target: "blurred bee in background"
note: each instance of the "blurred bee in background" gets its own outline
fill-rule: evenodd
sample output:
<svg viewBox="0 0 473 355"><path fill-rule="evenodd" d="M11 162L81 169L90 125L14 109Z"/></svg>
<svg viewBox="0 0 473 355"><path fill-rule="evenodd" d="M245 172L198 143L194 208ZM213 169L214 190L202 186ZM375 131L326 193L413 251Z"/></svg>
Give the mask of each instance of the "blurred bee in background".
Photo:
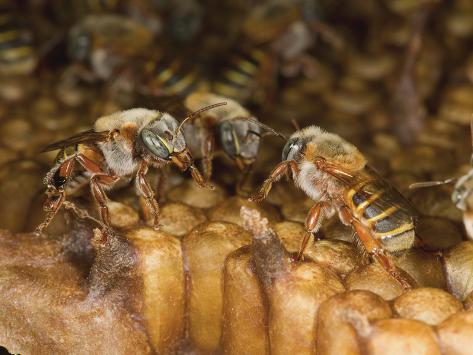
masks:
<svg viewBox="0 0 473 355"><path fill-rule="evenodd" d="M458 209L460 209L463 213L463 220L467 234L468 234L469 238L473 240L473 152L470 158L470 168L466 174L458 178L450 178L443 181L434 181L418 182L410 185L409 188L412 189L423 188L451 184L455 183L451 197L452 201ZM470 128L471 132L472 152L473 150L473 121L472 119Z"/></svg>
<svg viewBox="0 0 473 355"><path fill-rule="evenodd" d="M36 67L38 61L37 54L33 45L33 39L32 32L20 21L21 15L17 13L15 8L11 3L0 2L0 75L26 75L31 73Z"/></svg>
<svg viewBox="0 0 473 355"><path fill-rule="evenodd" d="M234 51L227 62L223 64L219 76L212 81L212 92L235 99L242 103L252 100L258 102L271 101L277 86L278 75L293 77L301 74L307 77L313 76L316 71L314 67L314 58L307 53L314 46L315 36L314 23L318 23L317 32L323 32L318 28L322 28L320 21L310 23L305 19L312 10L307 4L297 1L275 0L256 5L243 21L241 42L250 43L246 48Z"/></svg>
<svg viewBox="0 0 473 355"><path fill-rule="evenodd" d="M218 77L210 83L210 91L220 95L234 99L241 103L247 102L251 99L257 102L265 101L266 97L274 90L275 74L273 57L265 51L256 48L249 50L236 52L230 56L229 60L223 64Z"/></svg>
<svg viewBox="0 0 473 355"><path fill-rule="evenodd" d="M118 11L120 7L120 0L50 0L48 3L51 14L56 22L68 25L68 24L73 23L86 16L92 14L110 14Z"/></svg>
<svg viewBox="0 0 473 355"><path fill-rule="evenodd" d="M202 169L205 179L209 180L212 175L212 163L215 153L222 153L235 163L243 173L237 180L237 192L242 194L244 185L251 172L252 167L258 155L261 133L260 126L256 123L256 118L237 102L228 98L209 93L193 93L185 99L184 104L188 110L193 111L202 106L214 105L219 102L224 101L228 104L194 117L192 121L183 128L183 132L193 157L202 161Z"/></svg>
<svg viewBox="0 0 473 355"><path fill-rule="evenodd" d="M150 58L146 59L144 63L140 62L135 63L133 78L140 78L137 84L141 93L153 96L177 96L183 98L195 91L206 90L207 86L206 82L202 77L200 68L182 59L186 55L176 56L165 56L166 48L160 48Z"/></svg>
<svg viewBox="0 0 473 355"><path fill-rule="evenodd" d="M126 63L143 53L150 48L154 38L153 33L140 24L124 16L109 14L102 15L89 15L72 27L69 33L68 44L68 53L71 59L84 66L91 72L92 76L104 80L109 79L120 68Z"/></svg>
<svg viewBox="0 0 473 355"><path fill-rule="evenodd" d="M135 177L136 190L143 208L145 220L151 221L153 228L159 228L159 207L153 190L145 178L150 166L160 169L172 162L182 171L189 169L194 180L202 187L209 187L193 164L193 160L181 130L183 124L194 115L226 103L221 103L198 110L180 123L168 113L139 108L119 112L97 119L92 130L79 133L62 141L47 146L44 151L60 150L55 165L47 174L44 181L47 187L44 209L47 213L45 220L37 227L36 232L41 233L49 224L65 200L67 194L88 183L93 197L99 208L101 221L106 227L110 227L110 220L105 189L110 189L123 178Z"/></svg>
<svg viewBox="0 0 473 355"><path fill-rule="evenodd" d="M196 0L167 0L163 1L157 0L158 1L153 1L163 20L163 33L165 38L170 38L172 42L180 44L188 43L192 40L196 38L201 31L203 25L204 11L201 4Z"/></svg>
<svg viewBox="0 0 473 355"><path fill-rule="evenodd" d="M414 246L416 239L414 231L417 213L406 198L368 166L365 158L356 147L335 134L328 133L315 126L310 126L294 133L286 142L282 155L282 162L276 166L257 193L252 196L251 200L258 202L265 199L274 183L286 174L291 173L295 184L316 202L310 210L304 226L308 232L301 245L298 258L301 259L310 236L317 233L325 218L329 218L337 213L342 223L353 228L365 250L394 278L405 288L411 287L408 281L403 277L390 258L388 253L398 253Z"/></svg>

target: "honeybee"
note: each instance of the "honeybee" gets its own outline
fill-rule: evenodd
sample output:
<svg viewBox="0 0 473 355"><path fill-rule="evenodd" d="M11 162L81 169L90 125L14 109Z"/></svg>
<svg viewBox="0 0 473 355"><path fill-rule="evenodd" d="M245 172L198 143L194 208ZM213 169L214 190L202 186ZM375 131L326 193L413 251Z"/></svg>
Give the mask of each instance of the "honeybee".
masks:
<svg viewBox="0 0 473 355"><path fill-rule="evenodd" d="M237 183L237 191L241 191L255 161L258 153L261 134L261 130L253 116L237 102L231 99L210 93L193 93L185 99L184 104L188 110L193 111L199 107L211 105L224 101L228 104L195 117L192 121L183 128L184 135L194 159L202 159L202 168L205 179L210 179L212 174L212 160L215 152L222 152L236 164L243 172Z"/></svg>
<svg viewBox="0 0 473 355"><path fill-rule="evenodd" d="M60 150L56 163L46 176L44 182L47 187L46 193L47 197L43 207L47 214L45 220L37 227L36 232L41 233L48 225L66 199L66 195L79 184L88 181L93 198L99 207L100 219L105 226L110 227L110 221L105 190L112 188L122 178L135 177L136 190L140 198L146 220L152 219L153 228L159 228L159 206L154 196L154 192L145 177L150 166L159 169L172 162L182 171L189 169L192 177L201 187L210 187L193 164L193 160L181 130L184 123L194 115L224 104L223 102L201 109L191 114L180 123L168 113L141 108L130 109L99 118L95 123L92 130L86 131L47 146L44 151Z"/></svg>
<svg viewBox="0 0 473 355"><path fill-rule="evenodd" d="M259 191L249 199L256 201L261 201L266 198L274 182L278 181L285 174L291 172L294 183L316 202L310 210L306 218L305 227L308 232L302 242L298 256L300 260L311 235L315 235L321 226L323 220L337 213L342 223L353 228L366 251L393 277L405 288L411 287L409 283L399 272L390 258L388 253L396 253L413 247L416 241L414 228L417 216L415 209L406 198L368 166L365 158L356 147L335 134L328 133L315 126L309 126L294 133L287 141L282 153L282 162L278 164L265 181Z"/></svg>
<svg viewBox="0 0 473 355"><path fill-rule="evenodd" d="M0 74L11 75L23 75L30 74L35 68L38 62L37 55L33 46L33 37L31 32L26 27L19 23L18 18L18 14L14 14L14 9L7 6L3 8L0 4Z"/></svg>

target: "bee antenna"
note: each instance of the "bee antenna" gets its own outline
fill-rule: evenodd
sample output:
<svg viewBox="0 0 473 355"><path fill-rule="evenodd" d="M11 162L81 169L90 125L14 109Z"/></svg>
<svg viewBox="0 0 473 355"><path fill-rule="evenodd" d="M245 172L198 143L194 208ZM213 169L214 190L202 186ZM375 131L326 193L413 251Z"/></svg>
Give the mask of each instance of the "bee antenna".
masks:
<svg viewBox="0 0 473 355"><path fill-rule="evenodd" d="M473 166L473 114L471 115L470 124L470 133L471 137L472 153L470 159L470 164L472 164Z"/></svg>
<svg viewBox="0 0 473 355"><path fill-rule="evenodd" d="M279 132L267 125L251 117L240 117L243 119L251 122L260 127L269 133L278 137L286 141L287 141L288 138L283 134Z"/></svg>
<svg viewBox="0 0 473 355"><path fill-rule="evenodd" d="M174 146L174 142L182 128L183 124L190 120L201 113L217 107L222 106L227 104L227 102L221 102L219 103L218 103L206 106L200 109L190 113L179 125L174 133L173 142Z"/></svg>
<svg viewBox="0 0 473 355"><path fill-rule="evenodd" d="M292 117L291 122L296 130L296 131L300 131L301 129L301 128L298 122L294 117L293 119Z"/></svg>

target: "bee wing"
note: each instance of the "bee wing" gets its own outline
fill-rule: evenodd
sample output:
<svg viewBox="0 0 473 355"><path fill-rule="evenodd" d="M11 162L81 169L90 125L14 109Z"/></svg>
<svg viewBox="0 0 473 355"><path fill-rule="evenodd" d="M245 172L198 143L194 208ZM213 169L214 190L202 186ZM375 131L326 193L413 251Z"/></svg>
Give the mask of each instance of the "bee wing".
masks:
<svg viewBox="0 0 473 355"><path fill-rule="evenodd" d="M51 144L43 148L41 152L46 152L64 148L80 144L89 143L93 143L107 140L109 136L109 131L97 132L93 130L86 131L80 132L68 138Z"/></svg>
<svg viewBox="0 0 473 355"><path fill-rule="evenodd" d="M384 191L383 193L370 203L370 206L377 207L382 211L391 206L397 206L401 210L408 214L413 216L417 215L417 211L410 201L405 197L393 186L376 172L376 171L367 165L362 171L355 173L345 171L335 165L328 164L328 169L325 171L336 178L346 186L349 188L355 188L356 190L356 194L359 194L361 199L368 200L374 194L380 191ZM361 188L356 188L357 186L362 186L362 184L368 185L372 181L375 189Z"/></svg>

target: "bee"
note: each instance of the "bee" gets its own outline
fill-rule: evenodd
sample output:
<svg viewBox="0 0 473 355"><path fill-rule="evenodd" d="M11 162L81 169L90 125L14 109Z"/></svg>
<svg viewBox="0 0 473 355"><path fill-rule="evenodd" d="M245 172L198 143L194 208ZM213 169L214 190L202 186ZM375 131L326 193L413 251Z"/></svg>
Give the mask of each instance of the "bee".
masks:
<svg viewBox="0 0 473 355"><path fill-rule="evenodd" d="M463 220L467 234L473 240L473 201L472 197L473 191L473 154L472 152L470 159L470 169L466 174L458 178L449 178L443 181L430 181L413 183L408 187L411 189L430 187L451 184L455 184L452 192L451 199L457 208L463 212ZM470 126L472 149L473 152L473 120L472 119Z"/></svg>
<svg viewBox="0 0 473 355"><path fill-rule="evenodd" d="M308 232L302 242L298 256L300 260L311 235L315 235L321 226L324 219L332 216L337 213L342 223L352 227L365 250L393 277L405 288L409 288L410 284L400 273L391 260L388 253L396 253L413 247L416 241L415 234L416 211L409 201L392 186L384 180L368 165L365 158L356 147L335 134L328 133L315 126L310 126L296 132L287 140L282 153L282 162L277 165L258 191L250 199L257 202L265 199L274 183L287 173L291 173L295 184L315 201L306 218L305 227Z"/></svg>
<svg viewBox="0 0 473 355"><path fill-rule="evenodd" d="M205 83L202 79L200 71L198 67L186 62L180 58L166 56L158 54L152 61L147 61L144 66L143 78L142 82L146 83L144 88L140 92L153 96L177 96L184 98L193 91L202 90Z"/></svg>
<svg viewBox="0 0 473 355"><path fill-rule="evenodd" d="M105 190L112 188L122 178L134 177L137 194L140 196L144 214L147 220L153 219L153 228L159 228L159 206L155 198L153 190L145 178L149 167L161 168L172 162L182 171L189 169L192 177L201 187L210 187L194 165L193 160L181 130L184 123L197 114L226 103L219 103L212 106L208 106L191 114L180 123L170 114L142 108L137 108L119 112L97 119L92 130L85 131L46 147L44 151L60 150L56 163L46 176L44 182L47 187L46 193L47 197L43 207L47 214L45 220L36 228L36 233L41 233L49 224L65 200L68 193L77 186L78 182L88 181L92 196L99 208L100 219L105 226L110 227L110 220ZM81 171L74 176L76 170Z"/></svg>
<svg viewBox="0 0 473 355"><path fill-rule="evenodd" d="M108 79L115 73L117 69L132 58L137 57L150 47L154 37L153 33L147 28L136 22L123 16L111 14L105 14L101 15L90 15L84 18L69 30L68 47L68 55L77 63L85 64L99 79Z"/></svg>
<svg viewBox="0 0 473 355"><path fill-rule="evenodd" d="M0 7L0 74L11 75L23 75L30 74L35 68L38 62L37 55L33 46L33 37L31 32L18 21L18 14L15 14L13 8L7 7Z"/></svg>
<svg viewBox="0 0 473 355"><path fill-rule="evenodd" d="M245 103L256 97L257 102L259 97L263 96L262 100L266 100L265 96L270 96L263 93L261 96L261 91L271 91L275 76L274 67L274 62L272 56L265 51L255 47L254 49L241 51L232 55L227 63L224 63L219 76L210 84L210 91L222 96L234 99L241 103Z"/></svg>
<svg viewBox="0 0 473 355"><path fill-rule="evenodd" d="M212 173L212 160L215 153L222 152L236 164L243 173L237 183L237 191L240 192L250 173L258 153L261 135L261 130L252 114L234 100L211 93L194 93L185 98L184 105L188 110L193 111L199 107L211 105L224 101L228 104L198 116L194 116L193 120L183 128L184 135L194 158L202 160L202 168L205 179L210 180Z"/></svg>

